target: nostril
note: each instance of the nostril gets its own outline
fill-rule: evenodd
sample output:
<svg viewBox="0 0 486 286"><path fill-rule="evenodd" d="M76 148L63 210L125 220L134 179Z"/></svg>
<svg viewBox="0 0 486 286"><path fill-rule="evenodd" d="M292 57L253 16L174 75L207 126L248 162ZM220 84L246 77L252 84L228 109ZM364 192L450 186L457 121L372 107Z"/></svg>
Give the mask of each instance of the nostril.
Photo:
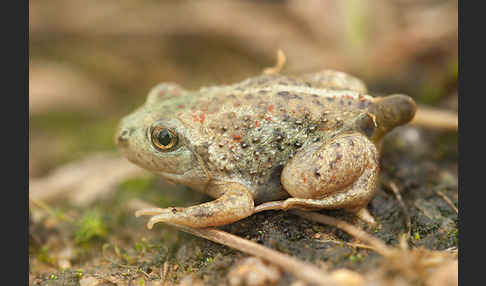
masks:
<svg viewBox="0 0 486 286"><path fill-rule="evenodd" d="M125 128L120 131L118 136L117 139L118 142L123 143L127 141L131 133L131 129L127 128Z"/></svg>

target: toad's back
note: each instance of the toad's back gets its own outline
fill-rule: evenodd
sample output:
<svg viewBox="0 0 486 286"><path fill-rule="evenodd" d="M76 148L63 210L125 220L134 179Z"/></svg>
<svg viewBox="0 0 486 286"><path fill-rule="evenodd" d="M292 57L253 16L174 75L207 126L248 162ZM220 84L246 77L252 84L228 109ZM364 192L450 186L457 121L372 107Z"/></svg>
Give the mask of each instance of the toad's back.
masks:
<svg viewBox="0 0 486 286"><path fill-rule="evenodd" d="M326 78L309 78L293 79L278 75L264 75L233 85L204 88L188 96L191 100L176 112L177 118L181 120L187 130L191 130L191 140L194 149L201 157L214 179L242 181L253 188L256 202L283 198L289 195L281 189L280 176L283 166L300 149L309 144L326 140L366 111L373 98L364 94L367 90L358 80L347 89L351 82L347 79L345 87L337 81L331 82Z"/></svg>

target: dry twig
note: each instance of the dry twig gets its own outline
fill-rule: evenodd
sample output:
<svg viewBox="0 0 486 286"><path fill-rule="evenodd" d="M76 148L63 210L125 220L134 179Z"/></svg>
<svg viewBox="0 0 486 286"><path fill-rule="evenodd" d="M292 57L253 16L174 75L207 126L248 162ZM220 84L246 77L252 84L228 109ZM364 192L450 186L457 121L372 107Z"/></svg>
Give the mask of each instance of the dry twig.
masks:
<svg viewBox="0 0 486 286"><path fill-rule="evenodd" d="M180 230L224 245L263 259L268 261L280 267L286 271L305 281L305 282L317 285L341 285L325 272L319 269L313 265L299 260L290 256L256 243L217 229L211 228L198 229L167 223L170 225ZM152 208L153 206L147 203L137 200L133 200L128 203L129 208L135 210L145 208Z"/></svg>
<svg viewBox="0 0 486 286"><path fill-rule="evenodd" d="M342 244L355 248L360 248L367 249L375 251L377 250L372 246L365 244L348 242L332 240L333 239L328 239L330 240L317 240L321 242L326 242L338 244Z"/></svg>
<svg viewBox="0 0 486 286"><path fill-rule="evenodd" d="M458 214L458 210L450 199L449 197L448 197L443 193L441 191L435 190L435 193L444 199L449 206L457 213L455 214Z"/></svg>
<svg viewBox="0 0 486 286"><path fill-rule="evenodd" d="M457 113L452 111L436 108L419 105L417 111L413 120L412 120L411 124L427 128L431 128L447 130L456 131L458 128L458 117Z"/></svg>
<svg viewBox="0 0 486 286"><path fill-rule="evenodd" d="M313 212L309 212L297 210L292 210L291 212L301 217L314 221L325 224L331 225L345 231L358 239L367 243L372 246L375 251L384 256L390 256L393 250L388 247L380 240L370 235L364 231L344 221L325 215Z"/></svg>
<svg viewBox="0 0 486 286"><path fill-rule="evenodd" d="M402 197L398 188L394 182L390 182L387 184L389 188L394 194L396 198L402 209L403 213L405 217L405 221L407 228L407 238L406 236L407 242L411 235L411 228L412 228L411 224L411 220L409 215L408 210L403 201Z"/></svg>

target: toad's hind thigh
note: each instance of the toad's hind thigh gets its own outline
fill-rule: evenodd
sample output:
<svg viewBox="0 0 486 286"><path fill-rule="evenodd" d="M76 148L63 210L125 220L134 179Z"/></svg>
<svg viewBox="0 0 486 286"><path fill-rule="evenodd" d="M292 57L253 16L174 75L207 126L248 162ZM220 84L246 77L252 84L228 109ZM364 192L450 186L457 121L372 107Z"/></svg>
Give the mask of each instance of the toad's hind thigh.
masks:
<svg viewBox="0 0 486 286"><path fill-rule="evenodd" d="M320 203L322 208L338 208L366 204L376 188L376 178L378 171L377 151L375 145L364 136L358 133L340 135L322 146L314 144L296 154L292 160L287 164L282 172L281 182L286 191L295 199L309 199L309 205L316 206Z"/></svg>
<svg viewBox="0 0 486 286"><path fill-rule="evenodd" d="M280 208L285 210L294 208L310 210L315 209L339 209L344 208L354 212L359 211L364 208L372 197L376 189L377 177L377 173L375 168L371 167L365 170L359 178L351 185L342 190L328 195L320 199L290 198L281 202Z"/></svg>

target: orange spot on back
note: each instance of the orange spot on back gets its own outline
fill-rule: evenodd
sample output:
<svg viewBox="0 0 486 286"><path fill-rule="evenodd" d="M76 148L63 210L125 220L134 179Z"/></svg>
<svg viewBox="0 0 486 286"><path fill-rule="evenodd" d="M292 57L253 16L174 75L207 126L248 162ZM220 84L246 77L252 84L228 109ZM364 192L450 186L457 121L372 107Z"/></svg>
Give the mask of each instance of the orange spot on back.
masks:
<svg viewBox="0 0 486 286"><path fill-rule="evenodd" d="M203 113L202 113L198 115L196 114L192 114L192 118L194 122L198 122L202 124L203 123L205 118L205 114Z"/></svg>

